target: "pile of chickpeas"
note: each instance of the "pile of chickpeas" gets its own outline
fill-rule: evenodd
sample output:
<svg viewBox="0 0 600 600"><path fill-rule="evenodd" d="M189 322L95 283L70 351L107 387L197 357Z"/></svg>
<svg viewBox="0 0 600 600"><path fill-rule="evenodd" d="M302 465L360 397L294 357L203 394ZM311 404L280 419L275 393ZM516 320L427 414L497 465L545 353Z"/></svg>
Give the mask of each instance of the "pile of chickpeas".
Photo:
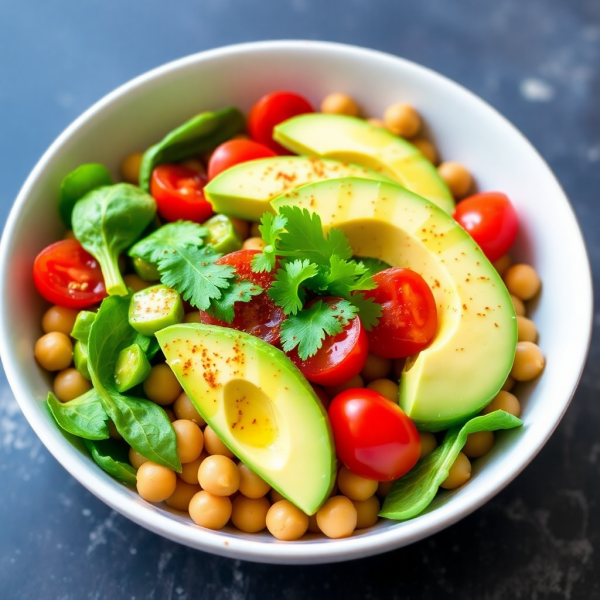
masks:
<svg viewBox="0 0 600 600"><path fill-rule="evenodd" d="M166 363L158 361L142 385L148 399L163 407L172 423L177 439L177 449L182 468L181 474L150 461L131 448L129 452L130 463L137 471L137 490L142 498L153 503L164 502L174 509L187 512L197 525L216 530L229 524L245 533L257 533L266 529L279 540L291 541L300 539L307 533L321 533L330 538L342 538L377 523L381 503L390 490L393 482L379 482L366 479L339 465L336 481L330 496L315 515L308 516L274 489L246 465L238 460L199 414ZM485 414L500 409L518 417L521 413L520 402L512 392L516 383L535 379L544 370L545 360L536 342L538 335L534 322L526 317L527 303L539 294L541 283L536 271L527 264L513 264L508 254L494 264L510 292L518 320L518 342L513 368L501 391L481 413ZM67 403L93 387L73 366L73 341L69 336L79 311L52 305L42 317L43 334L36 342L34 352L36 360L46 370L55 373L53 388L58 400ZM327 388L312 386L325 406L341 391L359 386L377 391L392 402L397 402L399 390L397 382L404 366L404 359L390 360L370 353L362 372L343 385ZM410 105L400 103L389 106L382 119L367 120L409 140L434 164L438 164L438 153L433 144L420 134L422 125L418 112ZM494 432L481 432L470 434L441 488L454 489L466 483L471 475L471 460L481 457L493 447ZM457 201L473 191L473 178L467 169L455 162L442 162L437 169ZM321 110L326 113L360 116L360 108L347 94L332 93L322 101ZM264 245L257 224L238 219L231 219L246 249L262 249ZM125 158L121 168L124 181L137 184L141 152ZM443 438L443 434L421 432L421 458L432 452ZM136 292L155 283L143 280L134 274L125 274L126 285ZM209 154L182 162L186 166L205 173ZM199 322L198 311L185 314L184 322ZM113 424L109 422L110 437L121 439Z"/></svg>

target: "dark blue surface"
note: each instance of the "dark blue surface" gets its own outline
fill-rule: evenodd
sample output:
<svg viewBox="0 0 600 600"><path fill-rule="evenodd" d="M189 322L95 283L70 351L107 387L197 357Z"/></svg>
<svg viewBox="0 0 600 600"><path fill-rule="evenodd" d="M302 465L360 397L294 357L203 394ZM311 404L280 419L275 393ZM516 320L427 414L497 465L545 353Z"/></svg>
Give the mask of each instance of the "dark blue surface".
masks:
<svg viewBox="0 0 600 600"><path fill-rule="evenodd" d="M186 54L234 42L279 38L304 38L342 41L384 50L429 66L473 90L513 121L547 158L570 197L584 229L593 266L600 267L600 4L594 0L510 0L491 2L476 0L428 0L420 2L351 0L178 0L58 0L34 3L2 1L0 7L0 217L3 222L23 180L52 140L81 112L106 93L141 72ZM155 536L114 513L84 490L44 449L20 413L3 377L0 386L0 599L176 599L209 598L213 600L334 598L359 599L589 599L600 598L600 560L595 550L600 544L600 403L600 346L595 343L581 384L572 405L552 439L524 474L482 509L446 531L413 546L381 556L346 564L314 567L275 567L236 562L193 551ZM569 310L569 293L565 293L565 310Z"/></svg>

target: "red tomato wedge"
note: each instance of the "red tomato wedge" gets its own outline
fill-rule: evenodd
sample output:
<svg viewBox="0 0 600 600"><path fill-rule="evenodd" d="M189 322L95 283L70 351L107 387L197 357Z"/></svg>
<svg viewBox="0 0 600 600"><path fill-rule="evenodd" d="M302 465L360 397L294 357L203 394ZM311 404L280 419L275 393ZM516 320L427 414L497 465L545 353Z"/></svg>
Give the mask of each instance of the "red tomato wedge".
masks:
<svg viewBox="0 0 600 600"><path fill-rule="evenodd" d="M415 425L396 403L392 402L373 390L362 388L353 388L338 394L332 401L328 412L334 438L337 456L351 471L365 478L380 481L389 481L397 479L411 470L419 459L421 442Z"/></svg>
<svg viewBox="0 0 600 600"><path fill-rule="evenodd" d="M208 177L211 180L225 170L237 164L258 159L278 156L275 152L263 144L250 140L235 139L226 142L217 147L211 156L208 166Z"/></svg>
<svg viewBox="0 0 600 600"><path fill-rule="evenodd" d="M201 223L208 219L213 213L212 205L205 199L203 189L208 180L206 176L192 169L176 164L162 164L153 170L150 187L151 194L155 198L159 215L167 221L187 220Z"/></svg>
<svg viewBox="0 0 600 600"><path fill-rule="evenodd" d="M293 92L285 91L276 91L262 97L252 108L249 116L248 125L249 132L252 139L265 145L278 154L292 154L273 140L273 130L275 126L284 121L297 115L314 112L312 105L302 96Z"/></svg>
<svg viewBox="0 0 600 600"><path fill-rule="evenodd" d="M346 326L342 332L337 335L324 337L323 344L316 354L304 360L300 359L296 349L288 353L291 359L310 382L325 386L336 386L345 383L360 373L367 359L369 348L367 336L359 317L355 317ZM320 299L327 304L334 305L341 298L331 297L325 297Z"/></svg>
<svg viewBox="0 0 600 600"><path fill-rule="evenodd" d="M420 275L410 269L395 267L377 273L374 277L377 288L364 293L366 297L371 297L382 306L382 315L377 326L367 333L370 349L374 354L387 358L402 358L419 352L429 344L437 330L437 313L434 297L428 285Z"/></svg>
<svg viewBox="0 0 600 600"><path fill-rule="evenodd" d="M234 267L239 278L260 286L264 291L260 294L255 296L248 302L240 302L235 305L235 316L233 322L229 324L213 317L204 311L200 311L200 319L202 323L232 328L249 333L274 345L278 345L280 338L280 326L285 317L283 312L266 293L274 279L274 275L270 273L256 273L252 271L251 266L252 257L260 252L256 250L240 250L224 256L217 260L216 263L230 265Z"/></svg>
<svg viewBox="0 0 600 600"><path fill-rule="evenodd" d="M499 192L487 192L474 195L459 202L454 212L453 217L473 238L480 247L488 259L492 262L496 261L509 251L515 241L518 231L518 218L516 210L506 195Z"/></svg>
<svg viewBox="0 0 600 600"><path fill-rule="evenodd" d="M107 295L100 266L94 257L84 250L79 241L71 239L57 242L47 247L40 252L34 261L33 272L34 283L39 292L45 299L54 304L70 308L84 308L98 303Z"/></svg>

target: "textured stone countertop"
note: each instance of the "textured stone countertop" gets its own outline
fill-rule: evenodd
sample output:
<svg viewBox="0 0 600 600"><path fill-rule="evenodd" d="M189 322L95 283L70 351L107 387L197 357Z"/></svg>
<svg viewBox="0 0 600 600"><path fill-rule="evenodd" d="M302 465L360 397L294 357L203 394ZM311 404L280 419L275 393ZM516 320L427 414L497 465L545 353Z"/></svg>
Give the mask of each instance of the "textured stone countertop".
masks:
<svg viewBox="0 0 600 600"><path fill-rule="evenodd" d="M184 0L174 3L157 0L55 0L51 2L0 2L0 219L3 223L22 182L48 144L80 113L110 90L143 71L192 52L235 42L279 38L305 38L341 41L376 48L416 61L454 79L491 103L525 133L552 167L570 197L585 234L593 267L600 268L600 4L594 0L425 0L419 3L397 0ZM211 556L162 539L119 516L85 490L46 451L21 414L3 375L0 379L0 600L184 599L238 600L313 599L556 599L600 599L600 482L600 343L596 339L573 403L551 440L521 476L484 507L452 527L424 541L384 555L344 564L301 567L257 565ZM565 294L564 310L569 310L569 293Z"/></svg>

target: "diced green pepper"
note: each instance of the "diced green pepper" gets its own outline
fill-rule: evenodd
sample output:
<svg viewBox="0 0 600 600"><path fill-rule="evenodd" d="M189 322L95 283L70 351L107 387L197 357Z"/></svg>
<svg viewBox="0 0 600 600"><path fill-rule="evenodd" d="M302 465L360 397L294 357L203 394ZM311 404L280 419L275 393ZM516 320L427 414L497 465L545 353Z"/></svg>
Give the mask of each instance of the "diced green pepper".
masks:
<svg viewBox="0 0 600 600"><path fill-rule="evenodd" d="M183 320L184 314L183 305L179 294L174 290L164 285L156 285L135 293L132 297L129 309L129 322L134 329L144 335L151 336L157 331L171 325L179 323Z"/></svg>
<svg viewBox="0 0 600 600"><path fill-rule="evenodd" d="M120 351L115 367L115 381L118 391L122 393L132 388L146 379L150 372L151 366L143 350L138 344L134 343Z"/></svg>
<svg viewBox="0 0 600 600"><path fill-rule="evenodd" d="M242 241L233 224L227 216L220 214L211 217L207 222L203 223L203 227L207 228L209 232L205 242L213 247L215 251L223 254L227 254L241 249L242 245Z"/></svg>
<svg viewBox="0 0 600 600"><path fill-rule="evenodd" d="M77 341L74 346L73 351L73 359L74 365L77 370L86 380L91 380L88 368L88 352L87 345L80 341Z"/></svg>
<svg viewBox="0 0 600 600"><path fill-rule="evenodd" d="M137 258L133 258L133 266L135 271L140 278L145 281L160 281L160 275L157 266L141 258L135 257Z"/></svg>

